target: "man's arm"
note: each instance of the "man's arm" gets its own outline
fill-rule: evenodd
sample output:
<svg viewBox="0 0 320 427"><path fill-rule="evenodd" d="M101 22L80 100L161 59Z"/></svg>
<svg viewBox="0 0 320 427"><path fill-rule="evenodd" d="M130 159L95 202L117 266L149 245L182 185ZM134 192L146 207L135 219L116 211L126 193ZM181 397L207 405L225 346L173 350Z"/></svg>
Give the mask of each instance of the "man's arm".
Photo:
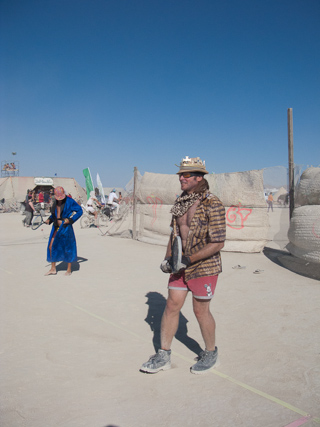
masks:
<svg viewBox="0 0 320 427"><path fill-rule="evenodd" d="M172 273L171 256L171 239L172 235L171 233L167 247L166 253L165 257L160 266L160 269L165 273Z"/></svg>
<svg viewBox="0 0 320 427"><path fill-rule="evenodd" d="M203 259L209 258L221 250L224 246L224 242L218 242L214 243L209 243L200 250L190 256L189 256L191 264L192 264Z"/></svg>
<svg viewBox="0 0 320 427"><path fill-rule="evenodd" d="M172 239L172 235L170 235L169 241L167 247L165 258L165 259L171 257L172 254L171 249L172 251L172 242L171 244Z"/></svg>

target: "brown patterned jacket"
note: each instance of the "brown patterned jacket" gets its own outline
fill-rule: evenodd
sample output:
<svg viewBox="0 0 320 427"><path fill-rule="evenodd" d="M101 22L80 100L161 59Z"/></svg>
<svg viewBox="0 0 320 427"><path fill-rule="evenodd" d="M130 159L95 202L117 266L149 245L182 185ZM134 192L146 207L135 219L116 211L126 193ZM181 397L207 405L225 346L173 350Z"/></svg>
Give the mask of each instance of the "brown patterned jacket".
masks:
<svg viewBox="0 0 320 427"><path fill-rule="evenodd" d="M206 244L211 243L224 242L226 238L225 208L217 197L208 191L201 200L192 219L187 239L184 255L189 256L201 250ZM218 274L222 272L221 256L219 251L210 257L196 262L185 269L185 279L187 282L192 279L199 277L210 276ZM176 224L172 234L179 235L179 228ZM172 220L172 225L176 222Z"/></svg>

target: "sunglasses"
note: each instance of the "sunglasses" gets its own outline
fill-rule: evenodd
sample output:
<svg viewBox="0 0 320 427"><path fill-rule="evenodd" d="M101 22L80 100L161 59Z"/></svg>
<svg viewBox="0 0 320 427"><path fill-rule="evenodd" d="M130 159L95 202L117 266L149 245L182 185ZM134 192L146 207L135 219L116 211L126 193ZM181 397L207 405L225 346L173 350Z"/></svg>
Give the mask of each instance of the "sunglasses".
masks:
<svg viewBox="0 0 320 427"><path fill-rule="evenodd" d="M179 179L180 177L189 178L195 176L203 176L202 174L198 173L184 172L186 173L180 173L179 175Z"/></svg>

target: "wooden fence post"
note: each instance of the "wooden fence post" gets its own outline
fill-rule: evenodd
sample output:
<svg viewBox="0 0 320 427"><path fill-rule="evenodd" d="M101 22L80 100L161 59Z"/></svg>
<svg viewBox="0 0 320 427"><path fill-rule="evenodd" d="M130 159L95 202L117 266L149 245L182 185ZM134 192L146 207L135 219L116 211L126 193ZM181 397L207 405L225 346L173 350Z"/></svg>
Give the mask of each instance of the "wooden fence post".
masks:
<svg viewBox="0 0 320 427"><path fill-rule="evenodd" d="M136 216L137 202L136 198L137 180L138 171L137 167L134 167L134 180L133 199L133 239L135 240L137 239L136 226Z"/></svg>
<svg viewBox="0 0 320 427"><path fill-rule="evenodd" d="M288 132L288 150L289 172L289 211L290 219L292 218L294 207L294 167L293 144L293 121L292 108L287 109Z"/></svg>

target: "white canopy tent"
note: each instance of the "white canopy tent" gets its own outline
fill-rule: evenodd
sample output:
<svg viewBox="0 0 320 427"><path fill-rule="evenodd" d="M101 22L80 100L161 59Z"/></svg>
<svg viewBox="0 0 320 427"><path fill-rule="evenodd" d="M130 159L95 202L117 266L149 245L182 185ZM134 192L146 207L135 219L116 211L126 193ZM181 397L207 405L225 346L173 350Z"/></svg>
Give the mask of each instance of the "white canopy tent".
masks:
<svg viewBox="0 0 320 427"><path fill-rule="evenodd" d="M0 178L0 199L4 199L7 201L15 201L22 202L24 201L28 190L34 189L38 186L52 188L59 186L61 186L65 189L66 193L69 193L74 199L86 201L86 192L77 182L74 178L61 178L53 177L55 178L43 177L7 177L3 178Z"/></svg>

